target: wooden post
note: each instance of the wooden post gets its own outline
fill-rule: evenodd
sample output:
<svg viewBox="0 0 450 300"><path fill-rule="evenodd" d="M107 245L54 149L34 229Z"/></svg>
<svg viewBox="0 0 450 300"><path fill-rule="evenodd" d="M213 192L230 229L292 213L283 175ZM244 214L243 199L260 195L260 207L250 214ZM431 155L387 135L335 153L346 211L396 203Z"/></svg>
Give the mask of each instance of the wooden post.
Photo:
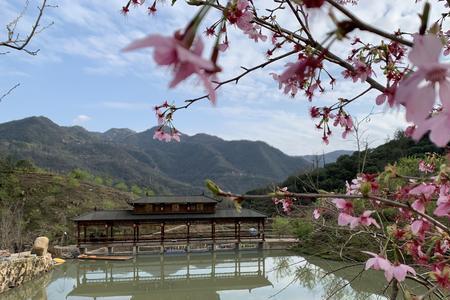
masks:
<svg viewBox="0 0 450 300"><path fill-rule="evenodd" d="M262 241L265 241L265 221L263 218L262 225Z"/></svg>
<svg viewBox="0 0 450 300"><path fill-rule="evenodd" d="M162 222L160 225L161 230L160 234L161 238L161 245L165 244L164 243L164 232L165 222Z"/></svg>
<svg viewBox="0 0 450 300"><path fill-rule="evenodd" d="M216 237L215 226L216 222L213 220L211 224L211 228L212 232L211 231L212 239L212 251L215 251L215 243Z"/></svg>
<svg viewBox="0 0 450 300"><path fill-rule="evenodd" d="M110 240L113 241L114 240L113 235L113 223L111 223L110 234Z"/></svg>
<svg viewBox="0 0 450 300"><path fill-rule="evenodd" d="M262 222L258 221L258 226L257 231L258 229L257 233L258 231L257 236L259 238L261 238L261 232L260 231L261 223Z"/></svg>
<svg viewBox="0 0 450 300"><path fill-rule="evenodd" d="M186 229L187 227L186 232L186 252L190 252L190 222L186 222Z"/></svg>
<svg viewBox="0 0 450 300"><path fill-rule="evenodd" d="M241 240L241 225L240 227L241 223L242 222L238 221L238 241L240 244Z"/></svg>
<svg viewBox="0 0 450 300"><path fill-rule="evenodd" d="M85 225L83 225L84 231L84 241L86 244L87 238L87 226Z"/></svg>
<svg viewBox="0 0 450 300"><path fill-rule="evenodd" d="M81 235L80 230L80 225L78 221L77 224L77 245L79 248L80 244L80 233Z"/></svg>
<svg viewBox="0 0 450 300"><path fill-rule="evenodd" d="M139 227L140 229L140 224L137 224L137 228L136 229L137 233L137 237L136 238L138 243L139 241L140 231Z"/></svg>

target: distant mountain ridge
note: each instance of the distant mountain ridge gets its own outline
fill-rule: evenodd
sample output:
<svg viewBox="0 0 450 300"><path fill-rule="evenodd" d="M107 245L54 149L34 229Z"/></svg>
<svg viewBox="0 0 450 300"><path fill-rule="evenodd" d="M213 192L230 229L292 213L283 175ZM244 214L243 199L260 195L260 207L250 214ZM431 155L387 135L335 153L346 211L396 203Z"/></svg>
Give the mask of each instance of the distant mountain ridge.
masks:
<svg viewBox="0 0 450 300"><path fill-rule="evenodd" d="M204 180L209 178L221 185L224 189L241 192L280 181L290 175L311 168L312 163L300 156L289 156L262 141L226 141L220 138L205 134L197 134L193 136L183 135L181 143L163 143L153 139L154 128L141 132L120 128L114 128L102 133L89 131L79 126L66 127L57 125L46 117L31 117L0 124L0 156L11 156L16 159L31 159L40 167L63 172L78 168L84 169L98 175L109 176L131 183L150 187L158 193L194 193L202 191Z"/></svg>

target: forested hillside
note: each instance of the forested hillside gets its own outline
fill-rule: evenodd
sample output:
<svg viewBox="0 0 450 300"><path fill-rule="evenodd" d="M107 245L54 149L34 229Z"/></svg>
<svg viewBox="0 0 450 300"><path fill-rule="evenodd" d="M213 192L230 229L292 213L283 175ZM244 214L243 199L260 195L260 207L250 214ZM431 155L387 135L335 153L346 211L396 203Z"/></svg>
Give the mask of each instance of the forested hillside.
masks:
<svg viewBox="0 0 450 300"><path fill-rule="evenodd" d="M355 178L357 174L361 172L368 173L377 173L383 171L386 164L397 162L400 158L412 156L421 157L428 153L443 153L444 149L436 147L426 138L417 143L406 137L402 132L398 132L394 139L373 149L367 149L369 151L355 152L351 155L343 155L338 158L336 162L327 164L323 168L319 168L313 171L295 176L291 176L277 185L280 187L287 187L289 191L296 192L317 192L318 190L335 191L344 191L346 181L350 181ZM256 208L267 213L275 213L273 202L269 200L247 201L244 206ZM273 186L266 186L266 187L248 192L250 194L264 194L273 190Z"/></svg>
<svg viewBox="0 0 450 300"><path fill-rule="evenodd" d="M244 192L253 188L281 181L291 174L301 172L310 168L311 163L303 158L290 156L263 142L243 141L226 141L217 137L204 134L199 134L192 136L183 135L180 143L164 143L153 139L154 128L138 133L128 129L111 129L103 133L88 131L79 126L67 127L59 126L45 117L31 117L21 120L0 124L0 157L10 157L16 160L25 159L33 161L40 167L60 172L68 172L77 168L87 170L97 176L116 178L128 185L135 184L148 187L160 194L176 193L181 194L202 192L204 179L211 179L228 189L238 192Z"/></svg>

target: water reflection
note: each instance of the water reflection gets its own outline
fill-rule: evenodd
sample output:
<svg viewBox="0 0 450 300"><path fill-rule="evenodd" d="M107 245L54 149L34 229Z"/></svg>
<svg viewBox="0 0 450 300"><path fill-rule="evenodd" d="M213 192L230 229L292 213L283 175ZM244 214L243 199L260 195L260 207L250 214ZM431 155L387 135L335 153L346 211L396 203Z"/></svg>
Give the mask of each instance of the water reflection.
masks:
<svg viewBox="0 0 450 300"><path fill-rule="evenodd" d="M355 281L351 279L363 268L360 266L343 269L335 274L327 275L330 271L343 267L341 263L311 258L306 259L287 252L242 252L238 253L210 253L173 256L141 256L130 261L118 262L96 261L71 261L57 268L50 274L0 296L1 300L21 300L25 299L42 300L59 300L63 299L74 300L88 299L129 300L167 300L171 299L184 300L217 300L266 299L281 300L318 299L387 299L376 295L382 293L384 281L380 273L366 273Z"/></svg>
<svg viewBox="0 0 450 300"><path fill-rule="evenodd" d="M117 296L121 297L130 296L132 300L175 299L221 299L217 291L237 290L250 290L272 285L265 275L265 261L263 256L249 257L239 255L235 257L211 255L195 256L189 255L177 257L168 257L161 256L159 260L145 259L139 259L128 262L109 262L97 263L83 262L79 263L76 286L67 296L72 297L108 297Z"/></svg>

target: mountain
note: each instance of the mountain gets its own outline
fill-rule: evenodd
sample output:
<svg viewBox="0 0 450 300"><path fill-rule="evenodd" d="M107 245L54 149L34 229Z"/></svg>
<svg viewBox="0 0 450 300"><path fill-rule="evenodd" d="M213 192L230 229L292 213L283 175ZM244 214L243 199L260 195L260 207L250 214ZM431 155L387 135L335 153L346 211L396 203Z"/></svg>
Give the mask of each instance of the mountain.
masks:
<svg viewBox="0 0 450 300"><path fill-rule="evenodd" d="M312 155L307 155L301 156L315 166L322 167L327 164L332 163L333 163L341 156L346 155L350 155L355 151L351 150L338 150L327 153Z"/></svg>
<svg viewBox="0 0 450 300"><path fill-rule="evenodd" d="M0 124L0 156L18 159L28 159L34 161L37 166L59 172L67 172L77 168L84 169L96 175L110 177L127 183L150 187L157 193L194 193L203 190L204 179L210 178L227 190L243 192L256 187L278 182L290 175L310 168L311 163L302 157L289 156L265 143L258 141L226 141L220 138L204 134L197 134L193 136L183 135L180 143L164 143L153 139L155 128L138 133L128 129L111 129L103 133L89 131L79 126L66 127L58 125L44 117L32 117Z"/></svg>

